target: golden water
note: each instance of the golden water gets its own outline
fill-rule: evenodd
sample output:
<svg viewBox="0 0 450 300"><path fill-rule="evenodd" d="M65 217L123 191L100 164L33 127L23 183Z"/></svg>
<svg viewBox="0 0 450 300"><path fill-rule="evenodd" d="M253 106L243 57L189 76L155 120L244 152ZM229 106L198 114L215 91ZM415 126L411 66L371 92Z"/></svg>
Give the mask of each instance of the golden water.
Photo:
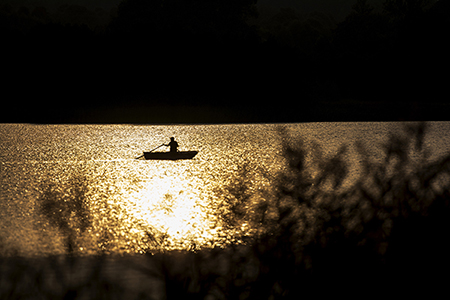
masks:
<svg viewBox="0 0 450 300"><path fill-rule="evenodd" d="M243 176L240 172L243 165L247 165L248 176L254 180L255 196L257 191L269 189L273 176L283 168L283 162L279 126L285 127L292 136L301 136L308 141L315 140L322 144L324 153L331 156L343 143L351 144L357 140L363 140L375 157L380 153L379 144L387 138L389 131L401 129L402 123L311 123L307 124L197 125L134 126L130 125L48 125L0 124L0 254L38 255L64 253L65 249L64 234L53 225L43 216L39 207L47 189L52 188L61 201L67 201L80 184L86 188L82 195L87 202L92 224L86 231L77 232L76 252L91 253L102 251L117 253L130 252L138 253L157 248L161 250L188 249L223 246L231 242L237 242L231 232L224 229L219 212L225 187L237 176ZM172 135L180 145L180 150L198 150L198 154L193 160L169 161L147 161L134 158L168 141ZM432 122L427 146L439 153L447 150L450 143L450 124L446 122ZM358 172L355 150L350 147L349 157L355 163L351 169L352 176L357 176ZM70 218L77 213L72 211ZM241 229L245 231L245 223Z"/></svg>

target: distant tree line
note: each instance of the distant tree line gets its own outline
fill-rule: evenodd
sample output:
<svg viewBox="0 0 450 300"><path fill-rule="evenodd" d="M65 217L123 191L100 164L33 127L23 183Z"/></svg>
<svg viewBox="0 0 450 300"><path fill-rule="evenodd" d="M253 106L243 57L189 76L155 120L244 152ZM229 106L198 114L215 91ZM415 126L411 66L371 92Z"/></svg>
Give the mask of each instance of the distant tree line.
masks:
<svg viewBox="0 0 450 300"><path fill-rule="evenodd" d="M445 77L441 75L449 47L445 40L449 19L449 1L417 0L384 0L381 10L377 10L366 0L356 0L351 13L339 23L330 14L318 12L306 13L290 8L281 9L269 16L260 15L255 0L124 0L114 9L108 12L103 9L89 9L82 6L66 5L51 13L43 7L13 9L11 5L1 5L0 10L0 35L7 50L3 58L4 71L10 76L4 83L4 93L12 103L27 101L29 109L25 110L18 104L8 116L20 116L25 120L67 120L80 117L81 111L87 119L88 114L98 108L129 104L143 105L196 105L225 106L247 111L249 116L263 116L269 121L281 119L300 120L321 117L316 103L332 103L340 101L382 101L386 103L384 110L402 106L404 102L442 102ZM71 107L62 111L60 106Z"/></svg>

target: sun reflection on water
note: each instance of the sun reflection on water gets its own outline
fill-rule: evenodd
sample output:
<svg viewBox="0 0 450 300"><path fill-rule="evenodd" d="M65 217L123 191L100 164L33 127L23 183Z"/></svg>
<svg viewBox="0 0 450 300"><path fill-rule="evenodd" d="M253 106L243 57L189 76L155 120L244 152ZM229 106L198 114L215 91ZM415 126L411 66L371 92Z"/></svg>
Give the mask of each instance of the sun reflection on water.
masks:
<svg viewBox="0 0 450 300"><path fill-rule="evenodd" d="M201 245L206 245L216 239L215 233L218 220L211 207L199 193L201 189L201 182L195 178L180 178L166 177L164 178L157 178L145 183L142 190L133 192L128 198L129 212L137 219L141 220L150 227L168 236L170 241L166 248L188 248Z"/></svg>
<svg viewBox="0 0 450 300"><path fill-rule="evenodd" d="M116 162L113 166L109 163L96 162L86 170L90 188L88 200L92 218L92 227L87 235L86 240L92 237L91 248L95 253L96 248L109 253L113 252L140 253L150 251L165 251L177 249L197 250L202 248L222 246L229 242L231 236L222 228L220 213L217 209L220 205L219 197L214 192L214 187L223 182L209 172L205 172L206 165L204 161L172 162L168 161L160 162L140 160ZM215 164L214 170L218 173L224 173L221 164ZM85 247L84 253L88 251L89 247Z"/></svg>

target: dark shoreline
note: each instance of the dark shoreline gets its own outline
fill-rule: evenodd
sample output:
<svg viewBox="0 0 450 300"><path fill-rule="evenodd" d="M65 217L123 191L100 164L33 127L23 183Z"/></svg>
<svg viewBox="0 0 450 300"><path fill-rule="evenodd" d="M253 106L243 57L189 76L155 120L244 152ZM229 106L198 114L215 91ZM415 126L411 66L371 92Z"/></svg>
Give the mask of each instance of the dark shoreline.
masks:
<svg viewBox="0 0 450 300"><path fill-rule="evenodd" d="M116 106L88 109L76 109L72 110L64 108L51 112L35 110L33 113L25 111L22 117L17 111L0 119L1 123L66 124L230 124L253 123L293 123L316 122L361 122L410 121L450 121L450 104L441 102L426 103L422 102L398 102L387 105L383 102L369 101L365 102L349 101L319 101L305 108L295 105L291 107L270 108L234 107L228 107L208 105L159 105L155 106L145 105Z"/></svg>

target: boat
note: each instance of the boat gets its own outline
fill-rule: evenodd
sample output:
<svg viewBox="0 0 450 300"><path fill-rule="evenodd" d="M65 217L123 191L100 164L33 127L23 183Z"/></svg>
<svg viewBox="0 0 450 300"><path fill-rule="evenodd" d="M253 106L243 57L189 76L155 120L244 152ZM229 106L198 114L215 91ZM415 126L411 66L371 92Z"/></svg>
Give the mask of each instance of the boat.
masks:
<svg viewBox="0 0 450 300"><path fill-rule="evenodd" d="M176 160L187 159L191 159L199 152L197 151L180 151L178 152L144 152L144 156L146 160Z"/></svg>

